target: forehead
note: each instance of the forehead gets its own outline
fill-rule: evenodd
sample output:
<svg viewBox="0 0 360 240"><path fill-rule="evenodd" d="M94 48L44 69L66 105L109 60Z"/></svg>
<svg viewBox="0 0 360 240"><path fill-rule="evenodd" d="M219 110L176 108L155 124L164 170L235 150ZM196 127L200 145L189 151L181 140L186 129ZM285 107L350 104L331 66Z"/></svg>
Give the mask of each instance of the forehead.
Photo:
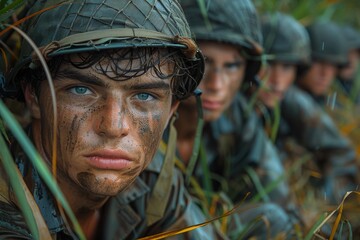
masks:
<svg viewBox="0 0 360 240"><path fill-rule="evenodd" d="M177 52L172 51L164 48L124 48L126 49L81 53L64 56L65 60L60 68L68 68L81 70L82 69L86 69L91 72L104 75L113 80L125 80L150 73L154 74L154 77L158 77L167 78L171 76L175 70L174 68L177 56Z"/></svg>
<svg viewBox="0 0 360 240"><path fill-rule="evenodd" d="M207 59L211 58L212 60L216 60L220 61L221 60L225 60L229 61L237 59L245 59L241 54L241 48L237 46L230 44L217 42L209 41L200 41L198 45Z"/></svg>

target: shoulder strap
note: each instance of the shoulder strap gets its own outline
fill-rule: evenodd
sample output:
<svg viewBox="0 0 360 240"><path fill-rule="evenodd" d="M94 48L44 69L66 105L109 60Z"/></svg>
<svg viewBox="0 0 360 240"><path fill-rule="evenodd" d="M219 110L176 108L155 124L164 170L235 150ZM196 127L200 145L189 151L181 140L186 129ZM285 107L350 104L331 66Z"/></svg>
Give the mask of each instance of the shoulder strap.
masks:
<svg viewBox="0 0 360 240"><path fill-rule="evenodd" d="M168 143L166 149L165 157L162 168L153 190L150 197L146 209L147 221L148 227L154 223L162 218L166 209L167 203L169 199L171 190L172 181L175 157L176 145L177 132L174 126L175 117L172 117L170 124L170 131Z"/></svg>

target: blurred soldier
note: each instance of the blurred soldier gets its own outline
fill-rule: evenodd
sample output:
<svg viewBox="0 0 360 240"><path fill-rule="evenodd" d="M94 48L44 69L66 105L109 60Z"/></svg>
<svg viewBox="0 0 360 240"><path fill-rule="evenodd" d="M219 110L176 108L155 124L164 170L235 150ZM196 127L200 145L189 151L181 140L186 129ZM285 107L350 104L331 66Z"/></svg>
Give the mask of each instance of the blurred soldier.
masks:
<svg viewBox="0 0 360 240"><path fill-rule="evenodd" d="M336 83L338 87L337 86L336 90L342 90L348 97L353 103L358 104L360 103L360 93L359 95L360 87L360 81L358 81L357 76L359 67L360 51L359 53L360 47L360 33L355 29L349 25L342 27L341 31L345 37L346 43L348 50L348 64L339 70Z"/></svg>
<svg viewBox="0 0 360 240"><path fill-rule="evenodd" d="M345 39L338 25L332 22L316 22L306 27L310 38L312 63L309 69L297 82L300 88L306 91L321 105L332 104L327 96L329 90L340 68L345 66L348 60L347 55L348 50L346 44Z"/></svg>
<svg viewBox="0 0 360 240"><path fill-rule="evenodd" d="M357 183L355 179L358 172L355 163L355 153L351 145L338 131L336 127L330 118L316 103L308 94L291 85L297 76L301 76L306 68L310 61L310 47L309 38L304 27L290 16L279 13L272 15L267 15L263 18L262 25L263 32L265 53L269 63L267 78L263 79L263 85L258 94L260 100L258 104L266 107L260 107L262 116L274 116L273 110L278 102L280 105L280 118L279 131L276 139L279 149L284 151L284 143L287 137L292 137L302 146L313 153L315 161L319 167L322 181L319 187L319 193L322 198L324 193L331 203L339 203L346 191L355 190Z"/></svg>
<svg viewBox="0 0 360 240"><path fill-rule="evenodd" d="M190 30L180 5L174 0L149 1L137 0L114 1L82 0L66 2L60 6L44 12L27 22L24 30L40 49L50 68L57 101L57 130L53 131L55 117L52 110L51 89L38 58L26 41L22 45L19 61L2 85L1 97L17 97L25 100L33 118L27 132L47 165L51 168L53 155L57 160L56 179L78 221L87 239L134 239L171 228L184 226L184 220L195 221L202 216L192 203L184 188L181 173L173 170L172 160L157 158L152 162L164 130L181 100L191 95L199 83L203 72L203 58L196 45L190 37ZM54 239L78 239L58 207L57 202L15 140L11 145L15 161L24 177L25 184L32 194L49 231ZM0 221L0 238L14 238L31 239L35 237L29 232L7 180L6 173L1 170ZM165 164L170 184L162 199L156 203L163 206L162 215L155 218L147 210L153 198L152 191ZM59 3L59 1L36 1L28 15ZM204 231L193 239L214 239L210 231ZM52 151L53 135L57 136L56 152ZM40 236L46 240L50 236ZM194 214L187 219L188 213Z"/></svg>
<svg viewBox="0 0 360 240"><path fill-rule="evenodd" d="M346 40L344 43L348 50L347 58L348 62L345 66L339 69L337 76L330 89L328 95L328 103L325 107L325 111L330 115L337 126L344 135L351 140L356 147L358 158L360 155L359 141L360 133L360 94L359 67L360 33L349 25L341 27L341 31Z"/></svg>
<svg viewBox="0 0 360 240"><path fill-rule="evenodd" d="M240 202L248 191L253 196L262 192L262 200L269 203L259 205L256 209L249 205L244 206L248 211L237 216L242 223L249 223L262 215L270 221L269 232L265 229L259 229L249 232L248 236L266 237L268 233L274 236L280 232L289 233L293 226L292 220L281 208L270 202L276 202L286 206L288 199L288 187L286 181L279 179L285 174L274 147L266 136L262 128L256 113L252 110L239 90L243 82L253 82L261 64L260 57L262 52L261 41L261 34L256 11L251 1L219 0L205 2L206 14L203 15L197 1L183 0L181 3L193 33L205 57L205 72L203 82L199 87L202 92L201 96L202 106L201 112L194 101L184 101L179 107L179 118L175 124L178 131L178 138L177 145L179 153L179 157L186 166L189 173L195 165L194 175L202 185L206 193L213 192L225 192L230 199L236 203ZM201 140L200 153L197 165L192 160L192 150L195 143L197 120L202 111L205 123ZM268 193L262 189L273 183L277 186ZM236 227L237 232L244 228Z"/></svg>

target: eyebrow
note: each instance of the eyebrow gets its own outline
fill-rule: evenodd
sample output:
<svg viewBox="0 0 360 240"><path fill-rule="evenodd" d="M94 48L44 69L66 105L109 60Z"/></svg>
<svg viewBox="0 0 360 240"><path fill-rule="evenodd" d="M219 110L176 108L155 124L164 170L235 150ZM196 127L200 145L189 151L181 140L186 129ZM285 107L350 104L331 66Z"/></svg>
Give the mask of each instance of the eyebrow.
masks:
<svg viewBox="0 0 360 240"><path fill-rule="evenodd" d="M62 79L67 78L77 80L84 83L91 84L103 87L107 87L107 84L103 82L103 81L96 77L91 75L85 75L80 72L69 69L65 69L58 72L58 78ZM169 90L170 86L169 84L164 81L151 81L153 82L141 83L135 83L125 87L128 90L137 90L154 89L158 89ZM127 80L124 81L131 81L131 79Z"/></svg>
<svg viewBox="0 0 360 240"><path fill-rule="evenodd" d="M127 87L126 88L126 89L130 90L134 90L151 89L158 89L169 90L170 86L169 84L163 81L157 81L157 82L139 83L132 84L131 86Z"/></svg>
<svg viewBox="0 0 360 240"><path fill-rule="evenodd" d="M70 69L65 69L58 72L58 78L62 79L67 78L74 79L72 80L77 80L84 83L91 84L103 87L106 87L106 84L98 78L89 74L90 75L85 75L78 71L74 71Z"/></svg>

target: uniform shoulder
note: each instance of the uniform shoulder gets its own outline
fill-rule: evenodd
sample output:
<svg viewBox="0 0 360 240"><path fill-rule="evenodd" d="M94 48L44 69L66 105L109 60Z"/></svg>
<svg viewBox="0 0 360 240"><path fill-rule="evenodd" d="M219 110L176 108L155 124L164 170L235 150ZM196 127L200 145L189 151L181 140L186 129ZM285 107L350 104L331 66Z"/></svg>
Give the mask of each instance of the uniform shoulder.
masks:
<svg viewBox="0 0 360 240"><path fill-rule="evenodd" d="M20 210L14 205L8 202L6 202L0 201L0 239L32 239L31 235L28 229Z"/></svg>

